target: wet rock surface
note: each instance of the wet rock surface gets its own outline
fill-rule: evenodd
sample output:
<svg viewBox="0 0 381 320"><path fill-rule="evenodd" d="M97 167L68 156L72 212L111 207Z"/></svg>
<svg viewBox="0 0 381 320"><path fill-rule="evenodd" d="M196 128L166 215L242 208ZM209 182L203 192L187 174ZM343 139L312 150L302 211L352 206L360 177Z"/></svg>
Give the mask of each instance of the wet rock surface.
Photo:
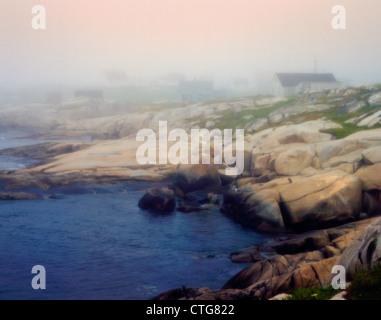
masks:
<svg viewBox="0 0 381 320"><path fill-rule="evenodd" d="M148 210L157 213L170 213L174 211L176 207L176 203L174 193L172 190L165 188L153 188L146 193L140 200L138 204L139 207L144 210Z"/></svg>
<svg viewBox="0 0 381 320"><path fill-rule="evenodd" d="M341 253L346 258L345 252L354 247L360 247L354 242L369 226L378 219L374 218L343 225L339 227L305 233L300 235L286 235L269 243L264 247L247 248L235 253L231 257L241 257L241 259L246 255L247 261L252 258L253 263L234 276L219 290L212 290L208 288L182 288L169 291L153 298L159 300L169 300L174 299L185 300L247 300L270 299L280 294L290 293L293 289L329 285L333 266L343 259ZM264 258L265 254L271 254L269 258ZM355 257L356 253L348 256ZM377 222L378 229L381 222Z"/></svg>

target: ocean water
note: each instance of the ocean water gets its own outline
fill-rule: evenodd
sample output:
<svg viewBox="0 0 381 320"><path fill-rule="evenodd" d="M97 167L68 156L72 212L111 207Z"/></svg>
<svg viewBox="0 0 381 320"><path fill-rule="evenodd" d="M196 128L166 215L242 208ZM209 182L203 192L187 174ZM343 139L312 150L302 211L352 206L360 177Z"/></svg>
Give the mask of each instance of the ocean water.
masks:
<svg viewBox="0 0 381 320"><path fill-rule="evenodd" d="M49 191L34 190L45 196L44 200L0 201L0 299L149 299L162 292L182 286L219 288L231 277L244 268L247 264L235 264L230 261L229 254L244 247L263 244L264 237L235 223L221 213L217 207L202 212L188 213L175 212L169 215L159 215L140 210L137 205L144 192L154 185L139 183L120 183L112 185L81 185L57 188ZM46 270L46 290L34 290L30 284L34 276L31 272L34 265L43 265ZM7 167L7 162L3 162L3 166Z"/></svg>
<svg viewBox="0 0 381 320"><path fill-rule="evenodd" d="M118 184L113 186L103 186L96 189L76 188L75 191L84 190L78 194L62 193L51 199L19 201L4 201L0 203L0 299L149 299L169 289L183 286L219 288L231 277L246 266L245 264L233 264L229 258L229 253L246 246L263 243L263 237L236 224L219 212L217 207L208 211L186 214L178 212L163 216L140 210L137 204L145 189L152 185ZM31 286L32 275L31 270L34 265L43 265L46 270L46 290L33 290ZM143 190L136 190L137 186Z"/></svg>

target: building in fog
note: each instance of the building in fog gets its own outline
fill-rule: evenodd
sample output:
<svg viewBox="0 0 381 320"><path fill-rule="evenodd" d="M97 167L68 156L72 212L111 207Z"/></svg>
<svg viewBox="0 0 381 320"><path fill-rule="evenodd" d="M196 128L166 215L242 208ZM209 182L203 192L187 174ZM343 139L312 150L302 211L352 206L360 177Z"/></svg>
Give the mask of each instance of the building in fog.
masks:
<svg viewBox="0 0 381 320"><path fill-rule="evenodd" d="M273 79L272 84L272 94L275 96L289 96L301 94L307 91L311 92L315 92L320 91L326 89L334 89L342 87L342 83L336 80L335 76L331 73L276 73Z"/></svg>
<svg viewBox="0 0 381 320"><path fill-rule="evenodd" d="M198 81L195 80L191 81L179 81L179 93L182 100L187 101L193 102L197 102L214 98L214 83L211 81Z"/></svg>
<svg viewBox="0 0 381 320"><path fill-rule="evenodd" d="M103 99L103 94L102 90L75 90L74 95L76 98L80 97L84 98L83 97L94 99L101 100Z"/></svg>

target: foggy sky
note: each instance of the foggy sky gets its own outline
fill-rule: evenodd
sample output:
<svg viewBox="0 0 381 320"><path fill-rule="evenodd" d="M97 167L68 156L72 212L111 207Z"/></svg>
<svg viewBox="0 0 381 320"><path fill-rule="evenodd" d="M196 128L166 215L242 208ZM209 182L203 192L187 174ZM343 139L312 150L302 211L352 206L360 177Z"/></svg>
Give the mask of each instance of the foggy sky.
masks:
<svg viewBox="0 0 381 320"><path fill-rule="evenodd" d="M381 82L381 44L379 40L381 3L377 0L150 0L0 0L0 87L21 86L39 84L94 84L102 81L102 72L112 69L123 70L132 79L148 79L171 73L183 73L192 78L215 78L244 77L251 79L258 75L271 74L275 72L314 72L314 56L318 57L318 72L333 72L339 79L350 80L354 83ZM47 30L33 30L31 26L32 15L31 9L36 4L44 5L47 11ZM331 9L336 4L344 5L347 11L347 30L333 30L331 26L332 15Z"/></svg>

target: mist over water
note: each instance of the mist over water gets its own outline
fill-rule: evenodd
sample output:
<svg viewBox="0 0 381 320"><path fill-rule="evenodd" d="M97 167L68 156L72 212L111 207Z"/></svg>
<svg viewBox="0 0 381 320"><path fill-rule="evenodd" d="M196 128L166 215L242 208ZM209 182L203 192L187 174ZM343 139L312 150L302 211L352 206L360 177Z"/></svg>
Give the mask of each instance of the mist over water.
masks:
<svg viewBox="0 0 381 320"><path fill-rule="evenodd" d="M27 198L19 201L0 200L0 251L2 255L0 267L0 299L150 299L158 294L180 286L219 288L248 264L233 264L228 254L250 246L260 246L267 240L267 236L242 227L221 213L221 189L212 190L207 199L218 198L219 205L198 203L185 204L187 213L176 211L167 215L156 215L138 208L139 199L152 187L169 187L155 184L179 175L180 168L137 164L136 133L143 128L157 129L160 121L168 121L168 130L179 128L189 133L194 128L243 129L247 134L249 163L243 176L253 178L253 185L288 175L291 189L294 175L314 172L326 167L316 154L316 144L331 142L327 129L342 134L335 122L352 121L349 129L357 131L362 120L379 128L380 87L344 88L312 94L307 86L302 97L269 97L274 73L332 73L343 87L361 84L381 84L381 43L379 39L381 2L377 0L341 0L340 4L346 8L346 30L332 29L332 7L339 4L337 0L65 0L0 0L0 166L2 199ZM285 145L306 142L306 151L284 147L276 149L276 159L272 157L272 150L254 150L265 145L281 146L280 137L254 134L280 125L295 131L284 139ZM48 291L34 291L30 285L33 265L45 265L47 272ZM32 7L38 4L46 8L46 30L32 29ZM274 205L274 229L284 231L280 190L277 199L270 198L269 204ZM305 166L297 174L288 170L300 167L288 164L294 151L306 155ZM258 216L264 221L260 230L274 230L267 227L267 204ZM224 178L233 193L240 183ZM181 206L186 196L176 190L176 203ZM266 164L257 168L253 165L258 153ZM286 167L276 171L273 167L280 157ZM205 173L206 180L217 178L219 186L223 178L216 172L214 178ZM61 143L35 147L30 145L53 141ZM21 170L37 163L36 157L42 162L29 170ZM22 147L6 155L4 149ZM360 114L350 120L353 109ZM180 93L184 83L188 93ZM138 179L156 182L138 183ZM39 195L35 201L27 195ZM27 192L16 197L13 192ZM337 119L341 111L345 118Z"/></svg>
<svg viewBox="0 0 381 320"><path fill-rule="evenodd" d="M332 7L338 3L332 0L312 1L295 0L289 1L233 0L146 0L138 1L126 0L66 1L54 2L43 0L38 3L46 7L46 30L33 30L31 26L33 2L25 0L16 1L4 0L0 4L0 44L3 49L0 58L2 69L0 76L0 88L25 87L39 85L113 85L165 83L169 81L170 75L179 74L188 79L202 79L213 80L217 86L226 87L242 78L248 81L250 88L260 91L275 72L333 72L338 79L350 84L380 82L381 66L380 58L381 48L378 34L381 24L378 14L381 4L378 0L345 0L340 2L347 10L347 30L335 30L331 27Z"/></svg>

